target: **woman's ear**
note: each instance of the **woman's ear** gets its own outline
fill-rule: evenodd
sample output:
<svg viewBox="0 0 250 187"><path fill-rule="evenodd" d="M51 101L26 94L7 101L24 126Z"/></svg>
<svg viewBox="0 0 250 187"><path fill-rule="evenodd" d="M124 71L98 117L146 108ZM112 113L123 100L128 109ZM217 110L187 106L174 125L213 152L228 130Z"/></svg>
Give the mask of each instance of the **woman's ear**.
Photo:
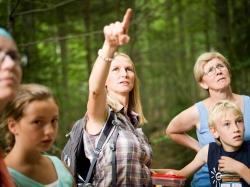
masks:
<svg viewBox="0 0 250 187"><path fill-rule="evenodd" d="M8 128L11 133L15 135L19 134L18 133L18 128L17 121L13 118L8 118L7 121Z"/></svg>
<svg viewBox="0 0 250 187"><path fill-rule="evenodd" d="M208 86L202 79L199 83L199 84L203 89L207 90L208 88Z"/></svg>

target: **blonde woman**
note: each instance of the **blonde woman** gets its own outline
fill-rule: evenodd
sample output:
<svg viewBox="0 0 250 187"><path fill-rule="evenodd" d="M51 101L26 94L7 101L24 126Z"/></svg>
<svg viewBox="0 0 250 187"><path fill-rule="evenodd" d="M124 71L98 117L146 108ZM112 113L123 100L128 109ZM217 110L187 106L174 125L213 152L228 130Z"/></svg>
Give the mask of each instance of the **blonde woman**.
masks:
<svg viewBox="0 0 250 187"><path fill-rule="evenodd" d="M146 121L142 111L141 103L138 85L138 78L136 74L135 67L129 56L123 53L117 53L118 47L129 42L128 29L132 10L128 9L122 22L116 22L104 27L104 32L105 40L101 50L100 49L89 79L89 94L85 119L88 119L84 128L84 149L87 158L91 161L95 154L94 148L101 132L109 116L111 111L114 112L119 124L119 132L115 148L116 160L116 183L114 184L112 180L114 177L112 171L112 156L110 146L110 142L116 137L114 132L104 146L97 160L93 176L92 184L95 186L130 186L132 187L151 186L151 177L150 173L151 155L152 151L142 131L141 127Z"/></svg>

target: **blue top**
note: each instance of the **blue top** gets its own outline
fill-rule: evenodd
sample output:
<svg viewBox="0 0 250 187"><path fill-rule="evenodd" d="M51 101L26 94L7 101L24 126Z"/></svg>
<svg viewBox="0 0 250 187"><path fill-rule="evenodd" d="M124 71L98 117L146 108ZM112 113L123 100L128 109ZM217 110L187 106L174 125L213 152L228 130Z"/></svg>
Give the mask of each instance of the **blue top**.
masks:
<svg viewBox="0 0 250 187"><path fill-rule="evenodd" d="M208 154L208 158L207 162L209 171L211 185L214 187L220 186L221 182L222 182L221 177L222 172L218 171L218 160L219 160L221 156L226 156L234 159L241 162L242 163L248 167L250 167L250 141L244 141L242 145L239 150L232 152L227 152L223 150L222 146L218 145L217 143L213 142L209 144ZM248 185L246 181L241 178L240 181L241 185L244 187L250 187L250 185Z"/></svg>
<svg viewBox="0 0 250 187"><path fill-rule="evenodd" d="M198 140L199 143L201 147L215 141L214 137L213 136L210 132L208 125L208 111L202 101L199 102L195 104L197 108L199 113L200 127L199 129L196 129L196 133ZM210 185L208 170L207 165L205 165L194 175L192 183L192 187L198 186L201 187L201 184L204 184L204 187L209 187ZM250 97L248 96L244 96L243 94L243 115L245 127L245 140L250 140Z"/></svg>
<svg viewBox="0 0 250 187"><path fill-rule="evenodd" d="M12 168L8 167L8 169L17 187L44 187L48 186L65 187L72 187L73 185L73 179L71 175L67 169L64 165L61 160L59 160L56 156L52 156L46 155L52 162L56 171L57 175L57 181L56 181L51 184L45 185L38 182L24 175L16 170Z"/></svg>

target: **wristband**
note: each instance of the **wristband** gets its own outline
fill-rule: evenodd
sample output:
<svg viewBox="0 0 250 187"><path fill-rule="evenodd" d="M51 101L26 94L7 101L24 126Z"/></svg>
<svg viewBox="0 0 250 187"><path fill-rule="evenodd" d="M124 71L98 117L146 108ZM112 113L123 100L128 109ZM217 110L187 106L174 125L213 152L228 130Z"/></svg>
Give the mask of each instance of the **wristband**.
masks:
<svg viewBox="0 0 250 187"><path fill-rule="evenodd" d="M112 62L113 58L108 57L104 57L102 49L99 49L98 54L99 57L103 60L108 63Z"/></svg>

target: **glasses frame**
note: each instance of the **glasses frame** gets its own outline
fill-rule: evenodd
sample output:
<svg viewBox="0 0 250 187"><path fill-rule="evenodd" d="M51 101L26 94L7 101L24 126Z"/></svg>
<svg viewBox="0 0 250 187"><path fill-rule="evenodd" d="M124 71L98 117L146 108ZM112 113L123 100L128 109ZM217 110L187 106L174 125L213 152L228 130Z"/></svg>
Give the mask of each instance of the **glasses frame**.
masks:
<svg viewBox="0 0 250 187"><path fill-rule="evenodd" d="M216 74L216 70L220 70L220 71L224 69L224 68L228 68L227 67L224 63L220 63L216 64L216 65L209 68L207 72L204 72L204 75L211 77L215 75Z"/></svg>
<svg viewBox="0 0 250 187"><path fill-rule="evenodd" d="M21 57L19 52L17 51L7 51L9 52L0 51L0 65L2 65L6 57L8 57L12 59L15 63L16 64L21 65Z"/></svg>

